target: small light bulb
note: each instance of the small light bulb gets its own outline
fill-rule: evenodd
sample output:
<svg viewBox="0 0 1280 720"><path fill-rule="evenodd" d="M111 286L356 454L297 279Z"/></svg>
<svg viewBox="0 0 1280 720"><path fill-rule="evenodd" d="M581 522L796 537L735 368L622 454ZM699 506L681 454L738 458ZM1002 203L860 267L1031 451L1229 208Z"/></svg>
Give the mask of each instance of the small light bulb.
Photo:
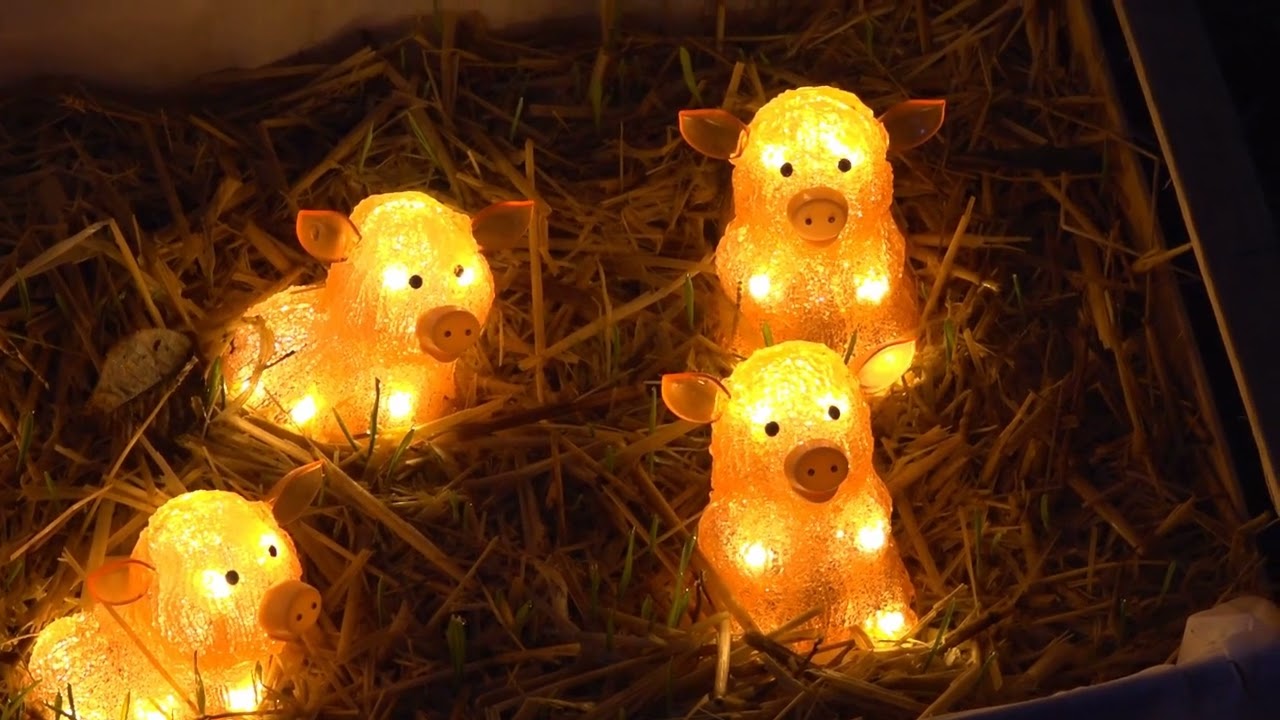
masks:
<svg viewBox="0 0 1280 720"><path fill-rule="evenodd" d="M767 549L757 541L744 546L741 552L742 559L748 569L755 570L763 569L769 560L769 553Z"/></svg>
<svg viewBox="0 0 1280 720"><path fill-rule="evenodd" d="M879 612L876 617L876 629L881 638L886 639L894 640L898 639L905 628L905 617L903 613L899 611Z"/></svg>
<svg viewBox="0 0 1280 720"><path fill-rule="evenodd" d="M391 418L395 420L402 420L411 415L413 411L413 397L409 392L399 391L391 394L388 399L388 411Z"/></svg>
<svg viewBox="0 0 1280 720"><path fill-rule="evenodd" d="M473 268L465 265L462 274L457 278L460 286L467 287L473 284L476 278L476 274Z"/></svg>
<svg viewBox="0 0 1280 720"><path fill-rule="evenodd" d="M388 290L397 290L405 288L408 284L409 274L406 269L401 266L393 265L384 269L382 276L383 287Z"/></svg>
<svg viewBox="0 0 1280 720"><path fill-rule="evenodd" d="M879 304L888 292L889 288L889 284L887 278L882 275L859 279L856 286L855 295L857 300L871 304Z"/></svg>
<svg viewBox="0 0 1280 720"><path fill-rule="evenodd" d="M225 693L226 710L231 713L248 713L256 710L259 704L258 696L253 679L251 677L237 686L228 688Z"/></svg>
<svg viewBox="0 0 1280 720"><path fill-rule="evenodd" d="M304 425L314 418L317 412L316 402L312 396L308 395L303 398L293 409L290 413L291 418L296 425Z"/></svg>
<svg viewBox="0 0 1280 720"><path fill-rule="evenodd" d="M231 593L231 587L227 581L224 574L213 570L205 570L202 574L202 583L210 598L221 599L228 597Z"/></svg>
<svg viewBox="0 0 1280 720"><path fill-rule="evenodd" d="M748 282L748 293L755 299L759 300L764 298L769 293L771 286L770 280L768 276L764 274L758 274L750 278Z"/></svg>
<svg viewBox="0 0 1280 720"><path fill-rule="evenodd" d="M865 552L873 552L882 549L886 542L886 534L883 526L877 525L870 527L863 527L858 530L855 542L858 548Z"/></svg>

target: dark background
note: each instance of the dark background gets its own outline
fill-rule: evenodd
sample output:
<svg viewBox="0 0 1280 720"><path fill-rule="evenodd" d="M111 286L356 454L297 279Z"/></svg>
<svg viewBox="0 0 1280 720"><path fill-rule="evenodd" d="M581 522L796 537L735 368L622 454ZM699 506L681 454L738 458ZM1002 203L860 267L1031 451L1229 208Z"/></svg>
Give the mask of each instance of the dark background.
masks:
<svg viewBox="0 0 1280 720"><path fill-rule="evenodd" d="M1280 3L1267 0L1191 0L1199 12L1234 108L1272 217L1280 219L1280 145L1270 136L1277 118L1277 98L1270 69L1280 67ZM1181 286L1228 438L1252 516L1274 509L1262 475L1261 461L1204 285L1187 282ZM1161 150L1116 17L1112 0L1093 0L1095 14L1104 38L1117 86L1127 102L1126 110L1138 143L1158 155ZM1189 241L1175 192L1163 172L1164 186L1157 188L1159 215L1170 247ZM1280 586L1280 524L1273 523L1260 537L1261 551L1267 556L1272 583ZM1175 265L1198 273L1194 256L1188 252L1175 260ZM1277 328L1266 327L1258 332L1274 332Z"/></svg>

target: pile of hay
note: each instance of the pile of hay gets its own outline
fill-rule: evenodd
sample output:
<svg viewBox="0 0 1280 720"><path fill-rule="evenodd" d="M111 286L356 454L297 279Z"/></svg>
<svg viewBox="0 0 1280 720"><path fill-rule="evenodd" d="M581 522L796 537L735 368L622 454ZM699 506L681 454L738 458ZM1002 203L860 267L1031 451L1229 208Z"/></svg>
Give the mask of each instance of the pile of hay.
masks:
<svg viewBox="0 0 1280 720"><path fill-rule="evenodd" d="M1165 358L1171 342L1145 322L1148 278L1168 257L1140 256L1125 236L1103 147L1123 142L1070 52L1061 17L1009 3L973 0L917 17L914 3L866 2L864 12L781 13L754 36L678 38L631 32L607 22L567 43L501 41L469 26L428 22L413 37L339 61L228 74L189 95L159 102L45 88L0 104L0 583L6 664L19 665L36 629L73 608L83 569L128 548L150 509L182 489L229 487L253 496L317 452L297 437L224 410L204 362L179 363L179 373L105 418L85 411L109 347L138 329L165 326L213 343L226 320L275 286L322 277L292 237L297 207L349 208L367 193L422 187L471 212L494 200L535 197L548 212L530 244L493 256L500 299L463 391L470 410L418 431L406 451L370 461L363 449L338 449L321 503L294 533L327 609L306 670L290 687L300 709L330 717L684 717L699 712L736 717L910 717L1003 702L1115 678L1171 658L1187 615L1257 585L1259 561L1232 482L1215 473L1196 399L1177 394ZM901 651L874 654L855 648L824 668L759 635L718 646L725 613L686 550L708 492L707 431L675 423L656 397L659 374L724 362L712 336L715 288L708 258L721 227L729 167L697 157L675 131L679 108L725 105L744 117L783 88L823 82L854 89L877 111L904 97L947 97L948 119L939 137L896 161L898 200L925 295L942 290L932 307L919 384L894 394L875 410L881 467L896 499L895 534L918 586L923 628Z"/></svg>

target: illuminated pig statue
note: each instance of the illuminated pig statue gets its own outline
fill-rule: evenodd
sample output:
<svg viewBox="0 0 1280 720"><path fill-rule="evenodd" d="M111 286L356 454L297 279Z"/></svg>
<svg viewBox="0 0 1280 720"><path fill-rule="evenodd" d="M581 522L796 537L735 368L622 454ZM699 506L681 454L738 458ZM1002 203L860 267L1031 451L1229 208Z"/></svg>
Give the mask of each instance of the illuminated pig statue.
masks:
<svg viewBox="0 0 1280 720"><path fill-rule="evenodd" d="M27 699L30 707L56 706L59 693L63 713L74 705L79 720L117 720L121 718L197 718L198 687L203 686L206 715L254 711L265 693L254 677L256 664L265 668L271 657L317 622L322 598L315 588L301 581L301 565L291 537L281 528L313 500L319 484L307 492L304 482L302 502L255 502L226 491L193 491L172 498L156 510L141 533L129 558L110 561L86 577L86 588L97 602L92 608L55 620L38 633L27 668L35 684ZM311 465L289 474L280 482L286 487L317 468Z"/></svg>
<svg viewBox="0 0 1280 720"><path fill-rule="evenodd" d="M526 232L531 217L532 201L501 202L484 209L473 219L418 191L371 195L356 205L350 217L328 210L299 211L295 230L303 250L329 266L327 281L317 286L280 292L250 308L231 335L223 366L229 391L234 397L248 394L246 406L279 422L290 421L299 431L321 442L342 442L345 436L337 417L353 436L369 433L376 398L378 434L385 438L444 415L455 389L454 361L477 341L494 301L494 279L481 249L487 242L508 242Z"/></svg>
<svg viewBox="0 0 1280 720"><path fill-rule="evenodd" d="M880 119L852 93L829 87L805 87L783 92L761 107L748 126L722 109L685 110L679 114L680 131L688 144L703 155L731 161L734 216L717 248L716 267L722 289L730 302L740 303L735 333L725 342L731 350L744 355L764 344L763 326L767 325L774 341L811 340L844 352L856 336L849 361L868 395L882 394L909 369L915 357L919 321L918 290L907 266L905 239L892 216L893 171L886 154L917 146L935 134L943 122L945 100L908 100L889 109Z"/></svg>
<svg viewBox="0 0 1280 720"><path fill-rule="evenodd" d="M711 424L711 495L699 523L697 543L702 553L737 601L766 633L821 605L824 610L803 628L818 630L829 643L848 639L857 626L875 641L898 640L917 621L911 607L914 589L890 534L891 496L872 465L873 441L869 408L841 355L824 345L806 341L789 341L753 351L723 382L708 374L689 372L662 376L663 403L677 416L687 421Z"/></svg>

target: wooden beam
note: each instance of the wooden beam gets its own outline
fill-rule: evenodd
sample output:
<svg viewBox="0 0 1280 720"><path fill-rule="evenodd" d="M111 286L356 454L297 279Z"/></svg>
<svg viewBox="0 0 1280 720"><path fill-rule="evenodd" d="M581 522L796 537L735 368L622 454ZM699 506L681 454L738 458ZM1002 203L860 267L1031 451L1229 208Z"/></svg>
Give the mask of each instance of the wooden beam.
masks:
<svg viewBox="0 0 1280 720"><path fill-rule="evenodd" d="M1191 0L1114 0L1116 11L1179 202L1259 452L1271 501L1280 511L1280 484L1276 454L1280 449L1280 338L1275 315L1280 312L1280 244L1243 139L1243 132L1200 17Z"/></svg>

